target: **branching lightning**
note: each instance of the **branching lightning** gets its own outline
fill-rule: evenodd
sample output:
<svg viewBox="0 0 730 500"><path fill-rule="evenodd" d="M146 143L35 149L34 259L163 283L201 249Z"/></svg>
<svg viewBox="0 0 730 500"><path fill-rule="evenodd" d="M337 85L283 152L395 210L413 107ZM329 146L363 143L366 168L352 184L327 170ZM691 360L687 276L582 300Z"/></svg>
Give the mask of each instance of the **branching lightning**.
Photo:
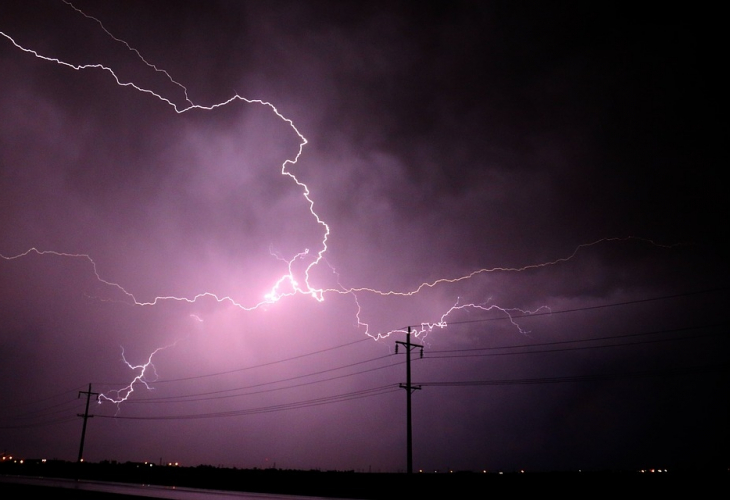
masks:
<svg viewBox="0 0 730 500"><path fill-rule="evenodd" d="M141 300L119 283L105 279L91 256L83 253L69 253L52 250L44 250L33 247L19 254L7 256L0 254L1 258L8 261L24 258L32 254L84 260L88 262L97 280L101 283L122 293L131 304L136 306L151 307L166 301L193 303L204 298L210 298L220 303L228 303L244 311L250 311L276 303L287 297L306 294L321 303L327 294L346 294L352 296L356 306L357 325L369 336L376 340L383 339L394 333L406 331L402 329L381 333L370 333L368 324L361 319L361 309L358 294L372 294L384 297L394 296L409 297L441 285L452 284L474 279L481 275L498 272L518 272L561 264L573 259L581 250L606 242L636 239L656 245L653 241L633 237L605 238L577 246L571 254L551 261L518 267L499 267L479 269L464 275L422 283L411 290L380 290L364 287L317 288L310 281L311 272L321 264L327 251L330 228L317 213L308 186L294 175L290 169L300 158L307 140L290 119L285 116L272 104L262 100L245 98L237 94L222 102L206 106L193 103L189 97L187 88L175 80L165 71L144 59L140 53L126 42L112 35L98 19L83 12L66 0L61 0L86 18L98 24L104 32L116 42L121 43L148 67L164 75L185 93L185 106L179 106L165 96L129 81L124 81L109 67L102 64L88 64L74 65L56 58L43 55L32 49L21 45L13 38L0 30L0 34L18 49L39 59L60 65L75 71L95 70L108 73L118 86L127 87L148 95L168 105L179 115L194 110L212 111L238 101L265 106L294 131L299 139L298 149L293 158L287 158L281 165L280 174L292 180L306 202L309 212L323 233L318 250L305 249L290 259L274 256L285 263L286 272L274 280L271 288L258 302L246 305L229 296L222 296L206 291L187 297L168 295L157 296L150 300ZM519 332L525 333L513 318L513 313L532 314L545 308L530 311L483 304L461 304L457 301L434 322L417 325L416 336L424 336L435 329L441 329L447 327L447 319L451 314L468 309L487 311L498 311L506 315ZM122 358L129 368L139 371L130 384L123 388L101 396L99 401L107 401L119 405L131 396L136 386L151 388L148 384L156 374L152 361L153 356L170 345L156 349L143 365L132 365L126 359L122 350ZM296 263L307 262L297 274L294 269Z"/></svg>
<svg viewBox="0 0 730 500"><path fill-rule="evenodd" d="M99 394L99 403L106 401L112 402L118 406L129 398L135 389L135 385L142 385L149 390L153 389L148 383L155 381L150 379L152 374L155 380L158 378L155 367L152 363L153 357L160 351L176 345L174 343L167 346L155 349L149 356L145 364L137 365L132 365L125 357L124 349L122 349L122 361L132 370L139 370L138 373L128 385L121 389L111 391L105 394Z"/></svg>

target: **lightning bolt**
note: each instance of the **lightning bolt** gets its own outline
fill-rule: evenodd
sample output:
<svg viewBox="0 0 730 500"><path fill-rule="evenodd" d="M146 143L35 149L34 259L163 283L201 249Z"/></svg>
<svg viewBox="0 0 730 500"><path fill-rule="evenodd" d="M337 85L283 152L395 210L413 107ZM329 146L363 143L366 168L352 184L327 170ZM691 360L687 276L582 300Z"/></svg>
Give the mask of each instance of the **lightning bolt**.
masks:
<svg viewBox="0 0 730 500"><path fill-rule="evenodd" d="M309 213L323 234L318 248L314 252L307 248L288 260L272 252L274 257L284 262L287 271L277 279L260 301L246 305L229 296L220 296L211 292L203 292L187 297L170 295L154 297L150 300L141 300L120 284L104 278L90 255L82 253L68 253L51 250L43 250L33 247L19 254L7 256L0 253L0 258L10 261L26 257L32 254L84 260L88 262L97 280L101 283L120 292L133 305L147 307L170 301L194 303L203 298L210 298L220 303L228 303L244 311L250 311L276 303L287 297L298 295L306 295L321 303L327 294L346 294L353 298L356 308L355 315L358 327L375 340L386 338L394 333L407 331L403 328L382 333L371 333L369 326L361 317L362 310L358 298L359 294L371 294L384 297L396 296L410 297L441 285L452 284L474 279L481 275L498 272L517 272L557 265L571 260L582 250L602 243L635 239L657 245L654 241L633 237L605 238L577 246L571 254L551 261L518 267L499 267L479 269L464 275L422 283L412 289L403 291L343 286L337 280L338 286L331 288L316 288L310 281L312 270L324 261L330 235L330 228L315 211L315 205L308 186L297 178L289 169L299 160L307 141L291 120L282 114L272 103L257 99L249 99L236 94L224 101L208 106L193 103L185 86L173 79L168 72L147 61L138 51L125 41L114 36L99 19L85 13L66 0L62 0L65 4L84 17L98 24L105 33L116 42L122 44L149 68L164 75L170 82L181 89L185 97L185 105L179 106L166 97L152 90L140 86L131 81L124 81L109 67L102 64L83 64L75 65L56 58L43 55L32 49L21 45L9 35L0 30L0 35L18 49L35 57L76 71L95 70L108 73L118 86L127 87L148 95L166 104L179 115L193 110L212 111L239 102L266 107L291 128L298 138L298 148L294 157L285 159L281 165L280 173L294 183L306 202ZM493 304L461 304L457 301L433 323L422 323L417 327L416 336L424 336L436 329L446 328L448 316L463 310L499 311L507 316L513 325L522 333L526 333L514 319L514 314L532 314L546 309L542 307L531 311L504 308ZM130 397L138 385L149 389L150 372L156 376L152 360L155 354L175 344L153 350L145 364L133 365L127 361L122 350L122 358L129 368L139 371L130 384L123 388L100 396L100 401L112 402L118 406ZM191 317L202 322L196 315Z"/></svg>
<svg viewBox="0 0 730 500"><path fill-rule="evenodd" d="M307 140L290 119L284 116L272 103L257 99L248 99L237 94L222 102L207 106L192 103L184 86L170 77L168 73L145 60L136 49L132 48L128 43L113 36L98 19L84 13L66 0L62 1L87 18L96 21L108 35L132 51L149 67L166 75L168 79L184 91L186 98L187 106L180 107L169 99L151 90L139 86L133 82L122 81L111 68L102 64L86 64L74 65L56 58L45 56L32 49L22 46L6 33L0 31L0 35L7 39L17 48L36 57L77 71L88 70L99 70L109 73L119 86L132 88L140 92L148 94L170 106L178 115L194 110L212 111L238 101L267 107L293 130L299 139L298 149L295 156L284 161L281 166L280 173L289 178L299 187L308 207L309 212L323 231L320 249L310 259L303 272L303 278L297 279L293 270L294 263L311 255L309 248L287 261L288 273L280 277L260 302L247 307L230 297L220 297L213 293L205 292L191 297L159 296L148 302L141 301L119 284L104 280L99 274L94 261L86 254L75 254L32 248L18 255L12 256L0 255L3 259L10 260L25 256L31 253L86 259L92 264L96 276L102 283L116 288L128 297L135 305L150 306L166 300L184 301L192 303L203 297L210 297L219 302L230 302L235 306L244 310L253 310L267 304L272 304L284 297L301 293L311 296L319 301L323 301L323 291L312 287L310 283L310 271L319 264L326 252L330 229L314 210L314 203L308 186L302 182L288 169L299 160Z"/></svg>
<svg viewBox="0 0 730 500"><path fill-rule="evenodd" d="M104 401L108 401L117 405L118 412L121 404L131 396L135 389L135 385L141 385L150 390L154 389L148 383L158 379L155 367L152 362L153 357L160 351L174 346L175 342L173 344L155 349L149 356L145 364L137 365L133 365L126 359L124 350L122 347L122 361L132 370L138 370L138 373L128 385L120 389L111 391L105 394L100 394L98 399L99 405ZM149 371L154 376L154 380L150 380L150 376Z"/></svg>

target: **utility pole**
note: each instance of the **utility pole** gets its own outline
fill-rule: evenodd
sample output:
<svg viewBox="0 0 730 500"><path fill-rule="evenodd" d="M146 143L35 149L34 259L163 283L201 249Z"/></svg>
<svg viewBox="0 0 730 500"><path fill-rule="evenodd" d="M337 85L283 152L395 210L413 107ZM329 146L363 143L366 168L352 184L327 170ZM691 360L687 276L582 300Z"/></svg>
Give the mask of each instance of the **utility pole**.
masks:
<svg viewBox="0 0 730 500"><path fill-rule="evenodd" d="M83 423L81 439L80 446L77 463L81 463L83 459L83 453L85 437L87 422L88 418L94 417L93 415L89 415L89 402L92 395L98 396L98 393L91 392L91 384L90 384L87 392L79 391L78 397L80 398L82 394L86 394L86 405L84 414L78 414L77 416L83 417Z"/></svg>
<svg viewBox="0 0 730 500"><path fill-rule="evenodd" d="M413 471L412 460L412 424L411 395L414 390L420 390L421 386L411 386L411 372L410 359L411 350L417 347L421 349L421 359L423 356L423 346L418 344L413 344L410 342L411 332L411 327L409 326L406 338L406 342L396 341L396 355L399 344L405 346L406 350L406 360L407 380L406 384L400 384L400 387L406 390L407 396L407 473L411 475Z"/></svg>

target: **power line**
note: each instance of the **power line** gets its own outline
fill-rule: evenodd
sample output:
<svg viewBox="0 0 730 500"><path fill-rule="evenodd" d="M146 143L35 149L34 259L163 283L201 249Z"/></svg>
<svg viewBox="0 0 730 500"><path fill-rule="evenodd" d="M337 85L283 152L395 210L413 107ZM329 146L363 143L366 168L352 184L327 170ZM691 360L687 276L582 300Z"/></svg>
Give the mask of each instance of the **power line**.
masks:
<svg viewBox="0 0 730 500"><path fill-rule="evenodd" d="M689 337L678 337L596 345L582 345L557 349L547 349L535 350L534 347L545 347L634 338L644 336L693 331L702 329L727 328L727 323L705 325L621 335L599 337L588 339L570 340L496 347L429 351L425 359L528 354L624 346L658 342L685 340L722 335L727 332L710 333ZM384 359L389 359L390 355L389 355L269 382L232 389L164 398L134 399L126 404L141 403L190 402L228 398L302 387L358 375L397 366L400 362L304 383L240 394L229 394L232 392L283 383L336 371ZM62 408L72 402L66 401L35 410L31 410L11 416L1 417L4 421L30 418L38 421L0 426L5 429L37 427L58 424L73 421L74 417L62 415L70 410ZM360 340L262 364L222 372L157 382L162 383L179 382L223 375L279 364L354 345L373 340L369 337ZM659 300L676 298L728 290L727 287L718 288L651 298L556 311L539 315L555 314L610 307L614 307ZM527 379L540 381L535 383L555 383L552 381L574 381L618 377L618 375L602 375L600 376L558 377L542 379ZM487 385L505 385L519 383L508 380L503 381L471 381L466 384ZM67 395L76 390L61 393L35 401L15 406L29 406ZM500 318L483 319L457 322L450 322L450 324L472 323L495 320ZM443 386L454 384L464 385L466 382L432 382L424 385L437 384ZM519 352L499 352L507 349L523 349ZM489 351L484 353L478 351Z"/></svg>
<svg viewBox="0 0 730 500"><path fill-rule="evenodd" d="M299 359L350 346L371 340L370 338L366 338L360 340L307 353L283 359L251 366L235 369L227 371L182 378L172 379L163 382L175 382L200 379L230 374L274 365Z"/></svg>
<svg viewBox="0 0 730 500"><path fill-rule="evenodd" d="M8 409L14 407L22 407L34 405L40 403L54 399L72 394L76 394L79 390L83 389L83 386L78 386L78 387L56 394L40 399L32 401L22 403L18 403L12 406L4 405L4 409Z"/></svg>
<svg viewBox="0 0 730 500"><path fill-rule="evenodd" d="M460 381L442 381L418 382L418 386L443 387L494 386L548 384L572 382L585 382L653 377L686 377L710 373L725 373L730 371L730 363L662 370L625 372L621 373L557 377L545 377L518 379L503 379ZM236 417L305 408L369 397L385 395L400 390L402 386L395 384L389 384L368 389L360 390L336 395L261 407L220 412L158 416L109 416L97 415L97 417L130 420L180 420Z"/></svg>
<svg viewBox="0 0 730 500"><path fill-rule="evenodd" d="M383 366L299 384L257 391L252 391L235 394L230 393L243 391L282 383L331 372L371 362L391 358L388 355L332 368L272 381L224 390L156 398L133 399L127 402L128 404L171 403L183 403L226 399L272 392L276 391L293 389L358 375L388 368L404 363L403 361ZM673 329L615 336L609 336L586 339L550 342L535 344L526 344L498 347L431 351L424 359L436 359L529 354L615 347L676 340L698 339L698 336L663 339L648 340L605 345L573 347L569 348L536 350L502 353L475 353L476 351L532 348L537 347L591 342L683 331L724 326L723 324ZM701 337L722 335L722 333L705 334ZM437 355L441 353L462 353L454 355Z"/></svg>
<svg viewBox="0 0 730 500"><path fill-rule="evenodd" d="M545 312L528 313L509 315L513 319L532 317L547 316L592 310L631 305L662 300L672 299L710 293L728 291L730 287L720 287L716 288L702 290L669 295L659 296L641 299L589 306L575 308L556 310L552 310ZM477 323L493 321L503 321L508 319L502 316L494 317L470 320L452 321L446 322L449 326L453 325ZM421 325L411 325L416 327Z"/></svg>
<svg viewBox="0 0 730 500"><path fill-rule="evenodd" d="M154 381L157 384L164 384L226 375L275 365L323 353L374 340L370 337L359 340L278 360L225 371L180 378ZM716 288L655 297L590 306L530 314L512 315L512 318L517 318L545 316L589 310L621 306L676 298L730 290L729 286ZM506 319L502 317L493 317L472 320L452 321L447 322L449 326L493 321ZM113 383L96 383L102 385L123 385L123 382ZM430 351L434 353L443 351Z"/></svg>
<svg viewBox="0 0 730 500"><path fill-rule="evenodd" d="M74 421L78 420L76 415L71 415L73 416L61 417L55 419L32 423L28 423L9 425L1 425L0 429L9 429L32 428L45 427L47 426L60 424Z"/></svg>
<svg viewBox="0 0 730 500"><path fill-rule="evenodd" d="M726 335L726 331L692 336L666 338L590 346L569 347L557 349L548 349L501 353L490 353L447 355L431 355L443 353L473 353L477 351L492 351L510 349L517 349L591 342L637 337L641 336L722 327L727 327L727 323L689 327L615 336L598 337L589 339L570 340L506 346L462 349L429 351L428 359L433 359L461 357L500 356L507 355L530 354L576 350L582 350L615 347L681 340L695 340L699 338Z"/></svg>
<svg viewBox="0 0 730 500"><path fill-rule="evenodd" d="M167 416L107 416L97 415L101 418L106 418L136 420L172 420L195 419L215 418L245 416L249 415L304 408L323 405L386 394L400 390L397 384L390 384L382 386L366 389L330 396L268 406L247 409L208 413L194 414L187 414Z"/></svg>
<svg viewBox="0 0 730 500"><path fill-rule="evenodd" d="M682 377L701 374L730 371L730 363L700 366L696 367L687 367L667 370L641 371L607 374L599 374L558 377L545 377L522 379L514 379L462 381L419 382L420 386L441 387L490 386L517 385L544 384L571 382L578 382L595 381L650 377Z"/></svg>
<svg viewBox="0 0 730 500"><path fill-rule="evenodd" d="M25 423L19 424L14 423L4 424L0 424L0 429L40 427L72 420L76 417L63 417L70 412L76 413L77 409L80 405L80 401L74 399L43 408L13 415L0 417L0 421L5 422L13 422L22 421Z"/></svg>
<svg viewBox="0 0 730 500"><path fill-rule="evenodd" d="M238 394L210 397L203 397L197 398L194 396L213 394L226 391L215 391L212 393L203 393L184 396L174 396L158 398L153 398L137 399L126 402L128 404L161 403L182 403L203 401L227 399L229 398L268 393L283 390L293 389L349 377L397 366L405 363L405 361L399 361L385 366L378 367L319 380L281 387ZM280 383L283 380L278 380L273 382L258 384L258 386ZM293 379L305 377L293 377Z"/></svg>

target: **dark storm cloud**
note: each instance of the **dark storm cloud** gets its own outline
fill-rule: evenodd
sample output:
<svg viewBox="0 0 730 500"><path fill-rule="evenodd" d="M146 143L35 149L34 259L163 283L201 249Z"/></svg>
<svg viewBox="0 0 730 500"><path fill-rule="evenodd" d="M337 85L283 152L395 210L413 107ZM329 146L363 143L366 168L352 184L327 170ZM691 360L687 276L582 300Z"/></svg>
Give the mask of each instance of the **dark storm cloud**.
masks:
<svg viewBox="0 0 730 500"><path fill-rule="evenodd" d="M415 459L423 469L510 469L634 468L664 461L679 466L726 463L726 405L718 396L726 343L721 315L726 294L724 199L716 173L721 162L712 30L700 30L701 12L656 12L574 4L518 5L496 2L366 2L81 2L73 4L47 1L8 3L0 16L0 200L1 366L7 412L0 421L0 446L19 455L76 458L79 427L77 390L115 391L128 384L152 353L156 370L147 372L153 391L138 385L128 403L97 405L87 442L88 460L157 460L160 455L184 462L263 467L404 470L404 357L391 355L402 331L375 343L365 335L436 323L455 305L447 326L412 339L426 348L413 367L414 380L425 385L414 396ZM301 285L327 234L326 253L309 275L311 286L327 289L322 303L303 293L256 308L290 267ZM45 398L59 398L69 409L54 426L21 420L27 406L40 409L41 423L51 420ZM314 406L317 399L386 387L374 397ZM76 70L20 50L12 42L73 65L103 64L106 68ZM236 95L261 102L236 100L221 108L179 111L192 104L211 107ZM300 185L281 172L284 168L306 184L318 222ZM698 412L706 416L701 430L691 426Z"/></svg>

